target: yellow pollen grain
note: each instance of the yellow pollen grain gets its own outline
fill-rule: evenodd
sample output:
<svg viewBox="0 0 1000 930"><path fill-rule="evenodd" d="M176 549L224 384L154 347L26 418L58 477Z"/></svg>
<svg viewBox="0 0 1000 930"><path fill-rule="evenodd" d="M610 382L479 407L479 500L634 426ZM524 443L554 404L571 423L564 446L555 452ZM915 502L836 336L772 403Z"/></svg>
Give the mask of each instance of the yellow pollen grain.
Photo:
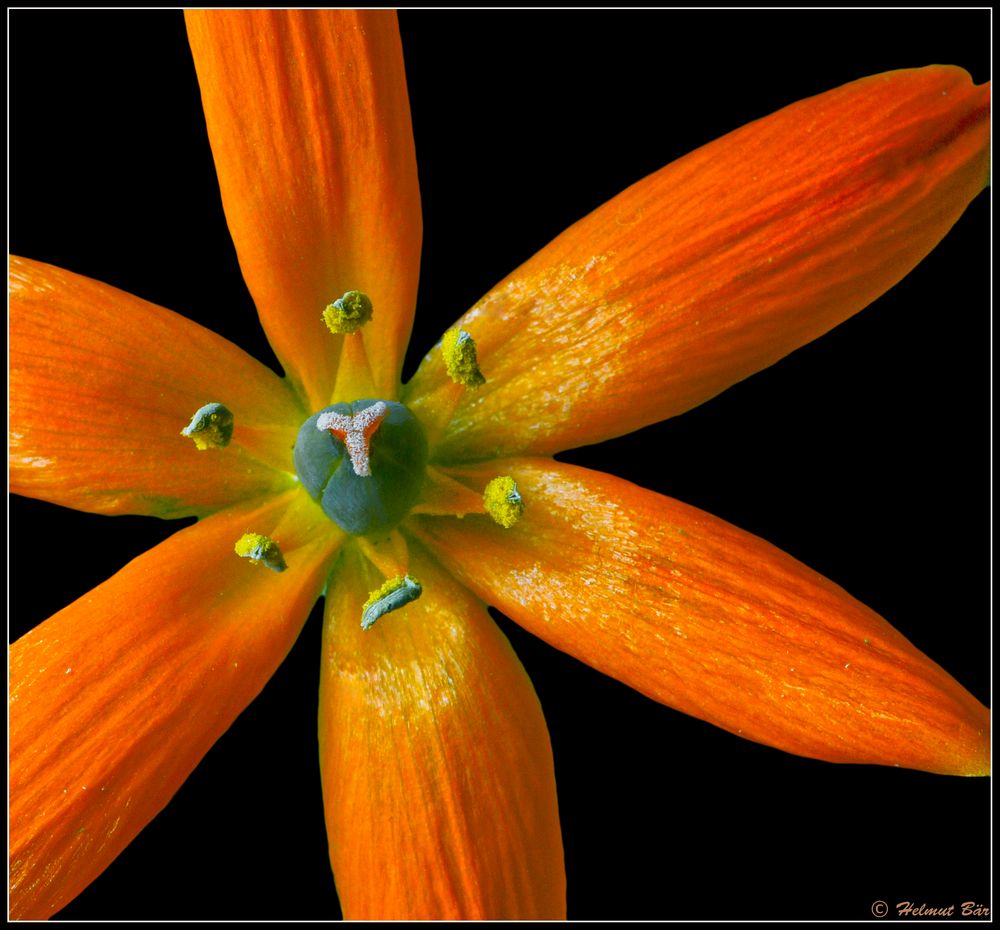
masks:
<svg viewBox="0 0 1000 930"><path fill-rule="evenodd" d="M266 535L248 532L243 535L234 545L234 550L238 556L249 559L252 564L263 564L275 572L283 572L287 567L282 553L278 544L272 539Z"/></svg>
<svg viewBox="0 0 1000 930"><path fill-rule="evenodd" d="M486 511L495 522L506 529L513 527L521 517L524 511L524 503L513 477L507 476L498 476L490 481L486 487L483 496L483 500Z"/></svg>
<svg viewBox="0 0 1000 930"><path fill-rule="evenodd" d="M372 319L373 313L373 306L369 297L363 292L356 290L352 290L347 292L340 298L327 305L322 314L322 319L331 333L339 335L356 333L364 325Z"/></svg>
<svg viewBox="0 0 1000 930"><path fill-rule="evenodd" d="M469 387L479 387L487 381L479 368L475 342L469 333L459 328L451 328L442 337L442 353L449 377L456 383Z"/></svg>

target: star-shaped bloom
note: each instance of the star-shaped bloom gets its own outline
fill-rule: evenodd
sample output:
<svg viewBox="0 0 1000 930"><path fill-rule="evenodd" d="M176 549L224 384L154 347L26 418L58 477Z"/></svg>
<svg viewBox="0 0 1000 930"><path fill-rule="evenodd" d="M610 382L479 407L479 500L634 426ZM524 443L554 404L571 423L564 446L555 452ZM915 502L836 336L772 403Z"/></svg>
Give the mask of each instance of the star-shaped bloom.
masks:
<svg viewBox="0 0 1000 930"><path fill-rule="evenodd" d="M554 452L610 438L691 408L834 326L897 282L939 241L986 181L988 93L957 69L940 67L875 76L781 110L663 168L585 218L501 282L456 323L404 387L398 382L416 291L421 215L399 39L390 13L189 13L188 24L225 207L246 280L286 376L282 380L220 338L163 309L53 266L12 259L11 468L13 490L92 512L201 517L13 645L11 663L12 914L47 917L94 879L161 808L282 661L316 598L326 596L320 699L320 756L331 861L346 915L356 917L561 917L565 884L551 752L541 708L518 660L483 608L489 602L543 639L658 700L756 741L819 759L899 765L952 774L981 774L988 764L988 712L947 674L847 593L768 544L700 511L609 476L554 461ZM52 411L67 403L80 414L72 430L52 428ZM363 293L372 311L336 314L347 293Z"/></svg>

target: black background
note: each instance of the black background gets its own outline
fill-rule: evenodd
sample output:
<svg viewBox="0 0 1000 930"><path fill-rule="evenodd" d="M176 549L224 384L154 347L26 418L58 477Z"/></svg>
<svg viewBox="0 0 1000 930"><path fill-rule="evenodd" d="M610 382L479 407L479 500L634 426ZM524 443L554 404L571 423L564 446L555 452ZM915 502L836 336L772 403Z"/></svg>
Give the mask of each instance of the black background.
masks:
<svg viewBox="0 0 1000 930"><path fill-rule="evenodd" d="M408 12L401 16L425 217L421 286L407 375L448 324L503 276L573 221L646 174L704 142L793 101L872 72L935 63L962 64L978 83L988 79L989 11L584 12ZM836 331L690 413L616 441L560 457L617 474L707 510L781 546L871 605L985 702L989 691L989 313L988 200L982 194L940 247L898 287ZM989 904L989 783L885 768L827 765L751 744L654 703L546 646L501 618L539 693L553 737L569 882L569 914L579 918L866 918L875 899L945 906L971 900ZM94 277L190 316L275 365L237 267L221 208L182 19L179 13L14 11L10 16L11 250ZM62 913L67 918L327 918L339 913L326 855L315 744L319 609L279 673L206 758L166 809L98 880ZM181 526L145 518L104 518L15 498L11 511L11 633L15 638ZM71 551L57 539L90 540Z"/></svg>

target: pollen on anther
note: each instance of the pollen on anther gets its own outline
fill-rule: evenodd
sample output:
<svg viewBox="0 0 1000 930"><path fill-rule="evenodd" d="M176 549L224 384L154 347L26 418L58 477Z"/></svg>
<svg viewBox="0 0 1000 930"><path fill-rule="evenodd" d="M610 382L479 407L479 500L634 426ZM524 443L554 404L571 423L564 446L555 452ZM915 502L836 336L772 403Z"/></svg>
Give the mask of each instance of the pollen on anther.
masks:
<svg viewBox="0 0 1000 930"><path fill-rule="evenodd" d="M369 297L363 292L356 290L350 290L340 298L327 305L322 314L322 319L329 330L335 334L354 334L373 317L373 306Z"/></svg>
<svg viewBox="0 0 1000 930"><path fill-rule="evenodd" d="M233 437L234 417L231 411L222 404L213 402L205 405L195 412L188 426L181 430L181 435L191 438L199 451L227 447Z"/></svg>
<svg viewBox="0 0 1000 930"><path fill-rule="evenodd" d="M389 579L379 588L370 594L362 609L361 627L365 630L369 629L379 618L388 613L399 609L420 597L423 585L409 574Z"/></svg>
<svg viewBox="0 0 1000 930"><path fill-rule="evenodd" d="M485 510L494 521L506 529L513 527L518 522L524 511L524 503L513 477L507 476L498 476L490 481L486 486L483 496Z"/></svg>
<svg viewBox="0 0 1000 930"><path fill-rule="evenodd" d="M254 564L262 564L276 572L283 572L287 567L282 553L278 544L272 539L266 535L249 532L243 535L235 544L234 550L239 557L247 558Z"/></svg>
<svg viewBox="0 0 1000 930"><path fill-rule="evenodd" d="M478 387L485 383L486 379L479 368L475 341L465 329L454 328L447 330L442 339L442 353L449 377L455 382L468 387Z"/></svg>
<svg viewBox="0 0 1000 930"><path fill-rule="evenodd" d="M388 413L388 408L385 402L380 401L353 415L330 412L320 415L316 421L316 429L328 431L345 445L355 474L361 477L371 477L370 452L371 438Z"/></svg>

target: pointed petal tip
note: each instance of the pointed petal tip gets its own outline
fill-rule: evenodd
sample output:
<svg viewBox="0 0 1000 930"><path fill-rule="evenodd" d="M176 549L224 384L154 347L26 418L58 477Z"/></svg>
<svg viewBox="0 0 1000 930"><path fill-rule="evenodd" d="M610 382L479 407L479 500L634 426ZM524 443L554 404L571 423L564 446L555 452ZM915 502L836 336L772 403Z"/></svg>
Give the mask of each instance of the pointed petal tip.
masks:
<svg viewBox="0 0 1000 930"><path fill-rule="evenodd" d="M967 752L963 756L956 758L956 766L954 771L946 773L972 777L989 777L991 773L991 711L983 705L979 705L980 724L968 746Z"/></svg>
<svg viewBox="0 0 1000 930"><path fill-rule="evenodd" d="M48 919L87 887L166 804L217 739L262 688L290 648L322 588L335 540L317 539L297 500L305 495L287 495L265 504L231 509L183 529L14 643L10 650L10 916L16 919ZM288 545L291 569L279 575L247 564L232 552L232 543L249 522L268 530Z"/></svg>
<svg viewBox="0 0 1000 930"><path fill-rule="evenodd" d="M823 334L862 309L906 276L944 237L987 181L990 133L988 85L975 86L960 67L935 66L870 76L797 102L707 144L641 180L566 230L489 292L457 324L475 330L487 383L460 401L437 454L469 461L495 454L550 454L620 435L689 410ZM411 402L421 405L448 388L439 359L432 351L406 389Z"/></svg>
<svg viewBox="0 0 1000 930"><path fill-rule="evenodd" d="M748 739L795 754L833 762L898 766L942 774L977 775L989 772L989 711L953 678L880 617L836 585L773 546L706 513L607 475L543 459L508 459L503 464L530 503L521 521L509 531L483 521L415 517L408 526L477 594L543 640L658 701ZM464 469L470 483L485 483L497 469L495 463Z"/></svg>

